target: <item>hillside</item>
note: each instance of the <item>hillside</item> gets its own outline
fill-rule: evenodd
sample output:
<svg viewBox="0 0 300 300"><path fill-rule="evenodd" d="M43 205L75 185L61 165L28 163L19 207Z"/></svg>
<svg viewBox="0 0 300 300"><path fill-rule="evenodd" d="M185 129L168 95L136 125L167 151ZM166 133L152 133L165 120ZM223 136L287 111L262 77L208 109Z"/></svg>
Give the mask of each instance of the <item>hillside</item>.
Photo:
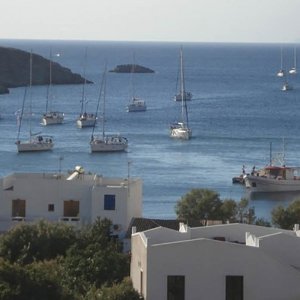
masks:
<svg viewBox="0 0 300 300"><path fill-rule="evenodd" d="M30 53L28 52L13 48L0 47L0 93L8 92L7 88L11 88L29 85L30 59ZM37 54L32 54L32 85L45 85L49 83L49 60ZM62 66L56 62L52 62L52 84L80 84L84 83L84 79L81 75L74 73L69 69ZM90 83L92 82L88 81L86 82Z"/></svg>

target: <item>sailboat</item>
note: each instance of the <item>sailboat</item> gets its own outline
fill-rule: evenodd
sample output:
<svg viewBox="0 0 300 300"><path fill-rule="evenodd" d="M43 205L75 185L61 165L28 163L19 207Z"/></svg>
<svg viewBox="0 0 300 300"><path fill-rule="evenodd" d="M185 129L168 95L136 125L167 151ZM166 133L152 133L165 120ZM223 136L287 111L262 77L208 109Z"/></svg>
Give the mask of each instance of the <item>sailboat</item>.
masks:
<svg viewBox="0 0 300 300"><path fill-rule="evenodd" d="M293 67L289 70L289 74L295 75L296 73L297 75L297 68L296 70L297 60L297 54L296 45L294 48L294 67Z"/></svg>
<svg viewBox="0 0 300 300"><path fill-rule="evenodd" d="M52 90L52 53L50 49L49 69L49 83L47 91L46 107L46 111L43 115L42 120L42 125L51 125L62 124L64 119L64 113L57 111L53 111L50 109L49 111L49 106L53 105L52 104L52 97L53 99Z"/></svg>
<svg viewBox="0 0 300 300"><path fill-rule="evenodd" d="M289 84L287 78L287 74L284 74L284 83L281 90L284 91L288 91L293 90L293 86Z"/></svg>
<svg viewBox="0 0 300 300"><path fill-rule="evenodd" d="M170 136L173 138L183 139L186 140L190 139L192 135L192 131L189 127L188 120L188 113L187 108L186 97L184 97L185 85L184 73L183 60L183 56L182 47L180 50L180 83L181 105L181 120L178 122L171 124L170 129Z"/></svg>
<svg viewBox="0 0 300 300"><path fill-rule="evenodd" d="M96 115L92 113L88 113L87 110L88 99L87 101L86 98L85 92L86 84L86 68L87 54L87 50L85 53L85 57L84 76L84 81L82 93L81 106L81 111L79 116L76 122L79 128L92 127L96 124L97 120Z"/></svg>
<svg viewBox="0 0 300 300"><path fill-rule="evenodd" d="M174 97L174 101L182 101L182 96L186 102L187 101L193 100L192 99L193 96L192 93L185 90L185 84L184 87L183 91L181 86L182 82L181 73L182 70L180 68L178 73L177 79L176 90L178 90L178 92ZM179 81L179 86L178 84ZM181 57L180 59L182 59Z"/></svg>
<svg viewBox="0 0 300 300"><path fill-rule="evenodd" d="M20 138L21 126L23 122L25 103L25 101L27 97L27 86L25 89L20 117L19 118L19 123L17 139L16 143L18 152L22 152L45 151L50 150L52 149L54 145L52 136L49 136L41 135L41 133L32 133L31 125L32 111L32 95L31 91L32 85L32 51L30 54L30 71L29 90L30 94L29 117L29 140L23 141L20 140Z"/></svg>
<svg viewBox="0 0 300 300"><path fill-rule="evenodd" d="M104 71L102 78L100 89L99 97L97 106L96 115L97 117L100 102L102 98L102 113L100 119L102 123L102 131L101 135L97 136L94 135L95 125L94 125L92 133L90 142L91 152L118 152L125 151L128 146L128 139L118 134L105 134L105 124L106 120L105 116L106 88L106 75L107 77L106 65Z"/></svg>
<svg viewBox="0 0 300 300"><path fill-rule="evenodd" d="M133 96L132 96L131 100L127 106L127 112L140 112L145 111L147 110L147 106L145 100L142 99L135 96L135 91L133 81L134 72L135 64L135 59L133 59L134 63L133 61L131 72L131 84L132 92Z"/></svg>
<svg viewBox="0 0 300 300"><path fill-rule="evenodd" d="M283 69L283 50L281 45L280 52L280 69L277 74L278 77L282 77L286 74L285 73Z"/></svg>

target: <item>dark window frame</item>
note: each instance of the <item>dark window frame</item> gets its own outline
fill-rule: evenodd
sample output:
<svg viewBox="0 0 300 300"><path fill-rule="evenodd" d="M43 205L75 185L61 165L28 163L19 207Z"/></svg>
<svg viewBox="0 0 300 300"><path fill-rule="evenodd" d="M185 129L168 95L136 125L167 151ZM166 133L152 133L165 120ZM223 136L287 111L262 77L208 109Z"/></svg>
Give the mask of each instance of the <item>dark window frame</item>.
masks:
<svg viewBox="0 0 300 300"><path fill-rule="evenodd" d="M112 211L116 210L116 195L112 194L105 194L104 197L104 210L107 210Z"/></svg>
<svg viewBox="0 0 300 300"><path fill-rule="evenodd" d="M168 275L167 278L167 300L184 300L185 298L185 276L183 275Z"/></svg>

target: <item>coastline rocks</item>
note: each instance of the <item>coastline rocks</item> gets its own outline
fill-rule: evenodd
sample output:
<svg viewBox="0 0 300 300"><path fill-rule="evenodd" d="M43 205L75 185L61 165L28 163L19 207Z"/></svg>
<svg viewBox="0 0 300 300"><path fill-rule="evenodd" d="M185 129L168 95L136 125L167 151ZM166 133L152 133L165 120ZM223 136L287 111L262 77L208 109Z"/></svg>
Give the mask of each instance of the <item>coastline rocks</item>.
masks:
<svg viewBox="0 0 300 300"><path fill-rule="evenodd" d="M124 65L117 65L114 69L109 71L109 72L122 73L153 73L155 72L151 69L140 65L134 64L126 64Z"/></svg>
<svg viewBox="0 0 300 300"><path fill-rule="evenodd" d="M5 91L9 88L19 87L29 85L30 69L30 53L25 51L13 48L0 47L0 92ZM32 54L32 85L47 85L50 81L50 68L49 70L50 63L48 59L36 54ZM70 69L66 68L55 62L52 62L52 84L84 84L84 78L79 74L73 73ZM93 82L87 81L88 84Z"/></svg>

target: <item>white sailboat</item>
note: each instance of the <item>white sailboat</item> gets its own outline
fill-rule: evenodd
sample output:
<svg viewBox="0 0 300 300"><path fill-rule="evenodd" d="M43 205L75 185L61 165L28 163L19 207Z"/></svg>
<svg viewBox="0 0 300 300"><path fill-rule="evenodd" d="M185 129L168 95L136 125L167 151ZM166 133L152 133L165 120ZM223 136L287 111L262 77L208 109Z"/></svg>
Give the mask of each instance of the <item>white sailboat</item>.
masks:
<svg viewBox="0 0 300 300"><path fill-rule="evenodd" d="M85 57L84 76L84 81L82 93L81 106L81 111L79 116L76 122L78 127L79 128L92 127L96 124L97 120L96 115L92 113L88 113L87 110L88 99L87 101L86 98L85 92L86 84L86 68L87 54L87 50L85 53Z"/></svg>
<svg viewBox="0 0 300 300"><path fill-rule="evenodd" d="M285 74L283 67L283 50L281 45L280 52L280 69L277 74L278 77L283 77Z"/></svg>
<svg viewBox="0 0 300 300"><path fill-rule="evenodd" d="M135 59L132 60L134 61L133 63L131 73L131 83L132 95L133 95L128 105L127 106L127 112L139 112L146 111L147 109L146 101L140 98L135 96L135 90L133 80L135 64Z"/></svg>
<svg viewBox="0 0 300 300"><path fill-rule="evenodd" d="M30 71L29 90L30 94L29 117L29 140L21 141L20 137L21 127L23 120L25 104L25 101L27 97L27 86L25 89L21 113L19 119L19 123L18 134L16 143L18 152L24 152L45 151L50 150L52 149L54 145L52 136L49 136L41 135L41 133L32 133L31 125L32 111L32 96L31 92L32 82L32 53L30 53Z"/></svg>
<svg viewBox="0 0 300 300"><path fill-rule="evenodd" d="M191 138L192 136L192 131L190 127L189 129L188 118L188 113L187 108L186 97L184 97L185 85L184 73L183 60L183 56L182 47L180 50L180 78L181 100L181 120L178 122L171 124L170 129L170 137L175 138L187 140Z"/></svg>
<svg viewBox="0 0 300 300"><path fill-rule="evenodd" d="M91 152L118 152L125 151L128 146L128 139L118 134L106 134L105 129L105 124L106 120L105 115L106 90L106 89L106 65L105 68L102 79L101 83L99 96L96 114L97 117L99 105L102 98L102 112L101 117L102 127L102 131L101 135L97 136L94 135L95 125L93 129L90 142Z"/></svg>
<svg viewBox="0 0 300 300"><path fill-rule="evenodd" d="M46 111L43 115L42 120L42 125L51 125L62 124L64 120L64 114L63 112L55 111L51 110L52 102L53 98L52 91L52 53L50 49L49 68L49 83L47 91L46 107Z"/></svg>
<svg viewBox="0 0 300 300"><path fill-rule="evenodd" d="M294 50L294 66L289 70L289 74L295 75L296 73L297 75L297 50L295 45Z"/></svg>

